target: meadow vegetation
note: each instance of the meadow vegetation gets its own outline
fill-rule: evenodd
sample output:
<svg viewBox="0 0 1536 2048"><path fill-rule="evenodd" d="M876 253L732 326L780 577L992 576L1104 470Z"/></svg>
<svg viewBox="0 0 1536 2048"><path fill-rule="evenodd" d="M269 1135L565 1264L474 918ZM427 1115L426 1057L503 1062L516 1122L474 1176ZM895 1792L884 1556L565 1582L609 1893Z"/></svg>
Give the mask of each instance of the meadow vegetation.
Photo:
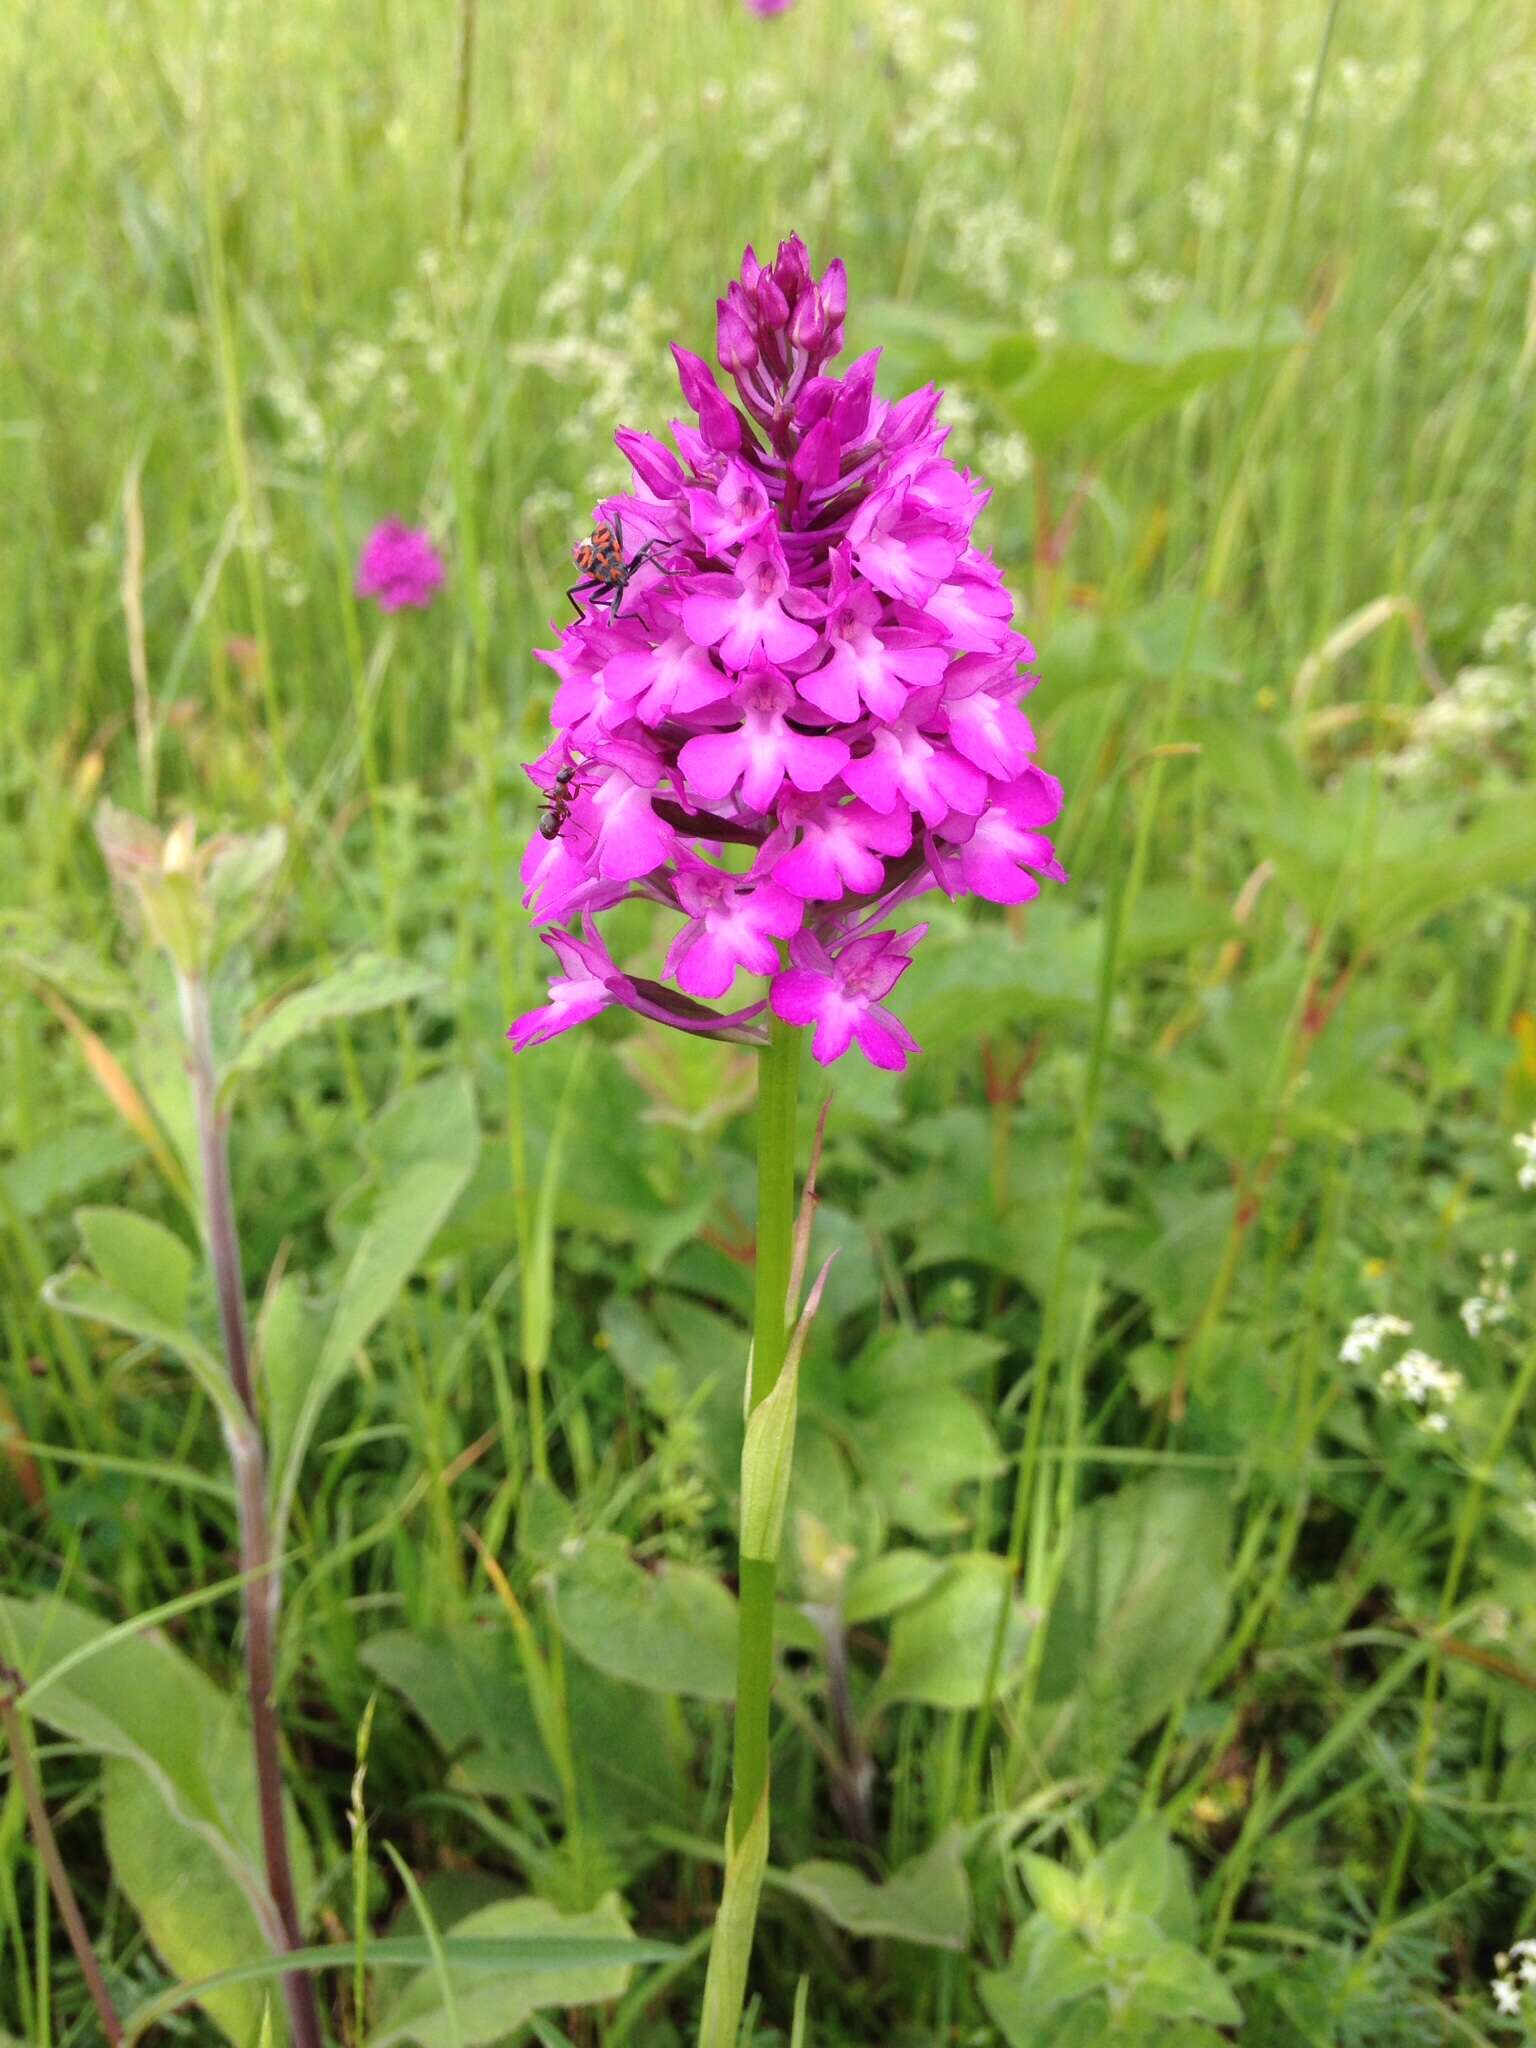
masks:
<svg viewBox="0 0 1536 2048"><path fill-rule="evenodd" d="M1009 913L944 903L894 1005L925 1051L900 1078L845 1059L834 1078L815 1242L838 1254L805 1359L780 1600L772 1846L745 2039L778 2044L1391 2048L1536 2036L1536 1603L1536 972L1536 407L1536 17L1525 0L808 0L765 22L732 0L366 1L18 0L0 12L0 1332L0 1660L19 1668L26 1744L115 2004L187 2043L282 2041L285 2022L260 1923L234 1496L205 1375L220 1331L200 1240L202 1171L171 968L101 858L101 804L249 842L224 872L210 997L284 1565L277 1687L299 1890L326 2026L337 2043L664 2048L693 2041L729 1794L737 1468L753 1265L752 1053L609 1018L513 1060L503 1035L545 980L516 879L554 683L539 664L595 500L622 482L616 424L661 431L678 408L669 341L712 353L714 301L741 255L794 230L851 274L850 345L885 345L882 389L942 382L954 450L993 486L980 531L1028 599L1042 756L1066 784L1065 888ZM48 1890L10 1745L0 1780L0 2040L83 2048L100 2027ZM352 587L360 543L389 514L430 527L448 568L435 604L385 618ZM453 1938L591 1940L558 1970L444 1961ZM194 2004L176 1984L252 1967Z"/></svg>

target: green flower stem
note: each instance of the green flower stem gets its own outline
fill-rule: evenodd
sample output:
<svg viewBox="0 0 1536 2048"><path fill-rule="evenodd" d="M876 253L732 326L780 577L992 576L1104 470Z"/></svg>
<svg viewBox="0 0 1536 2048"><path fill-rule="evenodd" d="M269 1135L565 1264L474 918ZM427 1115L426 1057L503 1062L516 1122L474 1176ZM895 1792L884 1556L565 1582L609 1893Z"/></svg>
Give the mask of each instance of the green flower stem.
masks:
<svg viewBox="0 0 1536 2048"><path fill-rule="evenodd" d="M749 1413L776 1385L784 1359L788 1324L786 1306L793 1259L795 1212L795 1127L802 1031L773 1018L770 1024L770 1042L761 1057L758 1100L758 1208L754 1345Z"/></svg>
<svg viewBox="0 0 1536 2048"><path fill-rule="evenodd" d="M735 1842L739 1845L768 1784L769 1718L776 1577L776 1561L741 1558L740 1565L739 1632L732 1813Z"/></svg>
<svg viewBox="0 0 1536 2048"><path fill-rule="evenodd" d="M712 1943L700 2034L701 2048L725 2048L736 2041L767 1839L769 1776L770 1693L772 1681L776 1555L749 1555L744 1526L739 1588L739 1624L732 1797L725 1889ZM802 1032L774 1020L760 1063L758 1093L758 1201L754 1338L748 1405L749 1417L773 1393L784 1367L788 1332L787 1297L793 1268L795 1229L795 1128ZM755 1535L762 1548L777 1551L776 1539ZM768 1456L790 1456L788 1443Z"/></svg>
<svg viewBox="0 0 1536 2048"><path fill-rule="evenodd" d="M774 1390L784 1362L787 1334L787 1296L793 1260L795 1212L795 1126L802 1033L776 1019L771 1020L769 1044L761 1057L758 1102L758 1199L755 1314L749 1414ZM740 1565L739 1637L732 1810L735 1842L741 1844L768 1783L769 1699L771 1684L776 1558L743 1558Z"/></svg>

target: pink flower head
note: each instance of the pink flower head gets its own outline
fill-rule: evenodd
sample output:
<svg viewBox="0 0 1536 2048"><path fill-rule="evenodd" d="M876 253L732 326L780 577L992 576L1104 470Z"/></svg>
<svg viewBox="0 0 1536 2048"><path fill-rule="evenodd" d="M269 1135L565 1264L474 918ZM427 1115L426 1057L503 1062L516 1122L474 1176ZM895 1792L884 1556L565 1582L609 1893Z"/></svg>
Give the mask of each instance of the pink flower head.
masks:
<svg viewBox="0 0 1536 2048"><path fill-rule="evenodd" d="M812 1054L820 1064L829 1065L855 1044L875 1066L899 1072L905 1068L909 1054L920 1049L900 1021L879 1004L911 964L911 948L925 933L924 925L900 934L884 932L851 940L834 957L813 934L803 933L791 943L792 967L775 977L771 999L773 1011L782 1021L799 1026L813 1025Z"/></svg>
<svg viewBox="0 0 1536 2048"><path fill-rule="evenodd" d="M744 0L744 4L748 12L759 18L769 18L787 12L794 0Z"/></svg>
<svg viewBox="0 0 1536 2048"><path fill-rule="evenodd" d="M600 939L580 940L564 932L545 932L542 938L555 954L563 972L550 981L548 1004L519 1018L506 1034L517 1051L546 1041L599 1014L614 1001L611 985L620 977Z"/></svg>
<svg viewBox="0 0 1536 2048"><path fill-rule="evenodd" d="M561 966L549 1006L513 1027L517 1046L537 1044L613 1003L689 1032L760 1043L762 1009L813 1029L813 1054L825 1064L855 1045L878 1066L899 1070L916 1047L884 1005L927 927L879 930L900 905L932 889L1014 904L1064 876L1045 829L1060 810L1060 788L1035 761L1035 735L1018 702L1035 681L1002 571L972 538L987 490L947 458L932 386L890 403L876 392L876 351L834 374L848 308L848 278L838 261L816 275L803 242L792 236L765 263L749 248L716 307L717 371L687 348L673 348L688 417L673 424L674 449L628 426L615 436L634 473L633 491L599 505L597 519L622 526L625 557L652 549L617 603L601 590L541 657L557 675L551 746L529 769L545 807L522 867L525 901L544 927L581 917L584 937L545 930ZM658 980L615 968L593 924L619 903L640 899L677 918ZM759 1000L729 1014L712 1008L743 972L767 983ZM747 0L759 12L780 11L784 0Z"/></svg>
<svg viewBox="0 0 1536 2048"><path fill-rule="evenodd" d="M374 527L361 553L356 581L356 594L361 598L374 598L384 612L391 613L407 607L425 609L444 581L444 565L426 530L411 528L391 518Z"/></svg>
<svg viewBox="0 0 1536 2048"><path fill-rule="evenodd" d="M670 946L665 969L689 995L717 998L726 994L738 968L772 976L781 964L775 940L789 938L800 928L805 906L771 879L740 878L696 860L679 869L676 884L679 905L689 917Z"/></svg>

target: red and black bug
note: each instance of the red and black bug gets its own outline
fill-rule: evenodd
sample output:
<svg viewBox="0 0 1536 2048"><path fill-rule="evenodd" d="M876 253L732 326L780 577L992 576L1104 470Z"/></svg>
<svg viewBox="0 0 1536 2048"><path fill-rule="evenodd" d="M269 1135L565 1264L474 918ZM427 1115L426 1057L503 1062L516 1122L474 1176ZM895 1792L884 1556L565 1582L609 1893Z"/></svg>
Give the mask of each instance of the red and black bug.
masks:
<svg viewBox="0 0 1536 2048"><path fill-rule="evenodd" d="M591 536L573 547L573 559L583 574L581 579L566 592L579 619L587 616L578 600L582 595L594 600L606 594L609 600L611 618L616 621L620 617L623 596L631 580L661 542L659 538L646 542L634 556L626 560L621 519L616 515L612 524L600 523Z"/></svg>

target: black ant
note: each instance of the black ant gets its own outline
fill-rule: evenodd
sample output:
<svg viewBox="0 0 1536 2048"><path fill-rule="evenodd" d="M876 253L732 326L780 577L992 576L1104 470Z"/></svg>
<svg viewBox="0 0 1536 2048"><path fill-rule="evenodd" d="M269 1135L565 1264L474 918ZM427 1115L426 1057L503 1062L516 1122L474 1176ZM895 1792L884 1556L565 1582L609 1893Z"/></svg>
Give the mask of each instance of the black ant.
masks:
<svg viewBox="0 0 1536 2048"><path fill-rule="evenodd" d="M575 792L573 786L579 768L568 763L557 772L551 794L546 800L539 822L539 832L544 839L551 841L557 838L568 819Z"/></svg>
<svg viewBox="0 0 1536 2048"><path fill-rule="evenodd" d="M579 596L596 597L606 593L610 599L610 618L616 622L620 617L623 597L630 582L655 549L663 544L659 537L646 542L632 558L625 560L621 519L616 514L612 525L599 524L589 539L580 542L573 548L573 559L584 576L566 592L579 620L588 616L578 601Z"/></svg>

